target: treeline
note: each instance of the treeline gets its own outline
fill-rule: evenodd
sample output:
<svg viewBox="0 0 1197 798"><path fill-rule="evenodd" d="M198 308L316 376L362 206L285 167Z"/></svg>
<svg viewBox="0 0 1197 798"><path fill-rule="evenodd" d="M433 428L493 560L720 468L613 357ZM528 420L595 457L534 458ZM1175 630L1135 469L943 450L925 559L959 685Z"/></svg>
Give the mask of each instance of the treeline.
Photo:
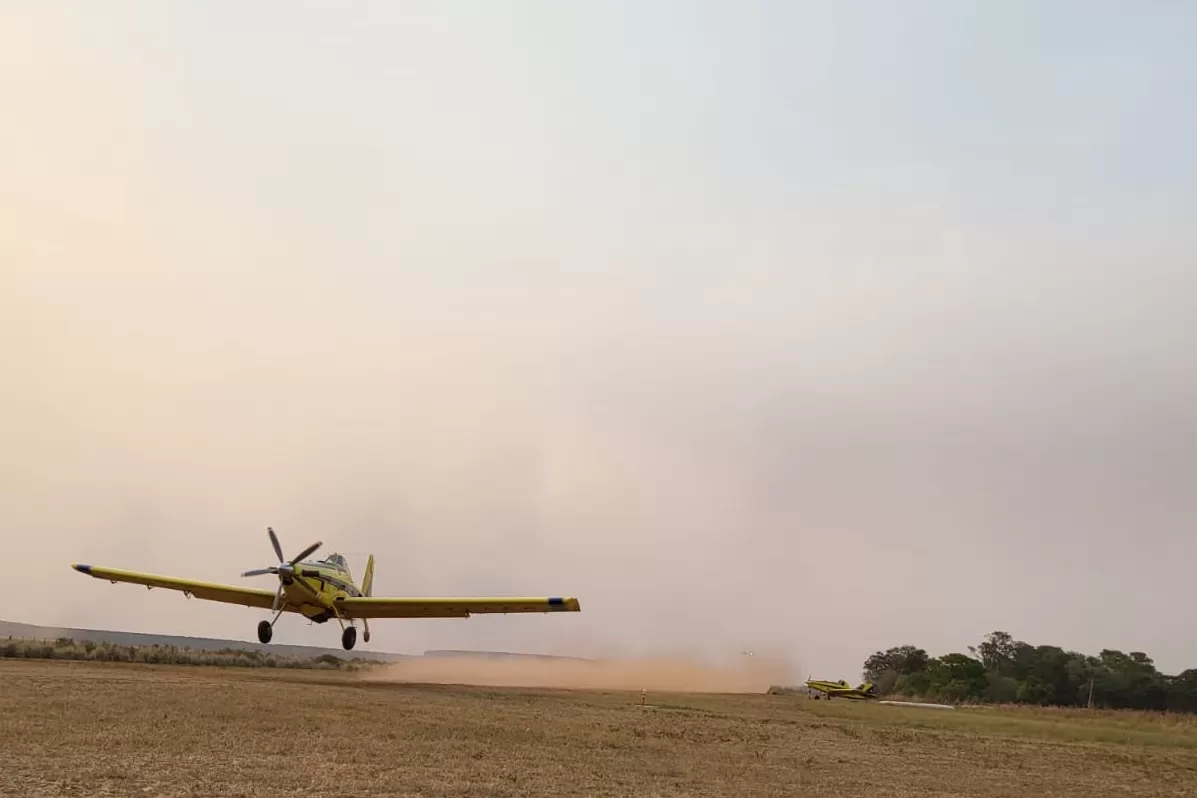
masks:
<svg viewBox="0 0 1197 798"><path fill-rule="evenodd" d="M1173 677L1160 673L1146 653L1104 649L1095 657L1049 645L1034 646L1015 639L1007 632L994 631L979 646L969 647L969 654L955 653L931 658L925 650L908 644L875 653L864 662L864 677L874 682L879 693L946 702L1024 703L1029 704L1197 712L1197 669L1189 669Z"/></svg>
<svg viewBox="0 0 1197 798"><path fill-rule="evenodd" d="M0 658L20 658L191 665L227 667L321 669L355 670L371 665L384 664L378 661L363 658L343 659L331 654L326 654L311 658L301 658L264 654L259 651L228 648L217 650L201 650L171 645L127 645L103 642L79 641L63 637L52 642L10 638L0 646Z"/></svg>

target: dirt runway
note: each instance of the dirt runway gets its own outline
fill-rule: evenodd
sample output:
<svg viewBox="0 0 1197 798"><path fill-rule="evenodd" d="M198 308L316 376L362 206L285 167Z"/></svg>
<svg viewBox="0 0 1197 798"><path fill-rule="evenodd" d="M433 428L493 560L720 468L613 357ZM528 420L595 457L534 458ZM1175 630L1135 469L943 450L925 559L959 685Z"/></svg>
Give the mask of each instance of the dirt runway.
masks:
<svg viewBox="0 0 1197 798"><path fill-rule="evenodd" d="M557 658L461 656L416 657L362 673L365 680L512 687L539 687L573 689L670 691L698 693L764 693L773 685L785 684L791 672L784 661L758 656L751 657L736 665L717 666L677 659L590 660Z"/></svg>

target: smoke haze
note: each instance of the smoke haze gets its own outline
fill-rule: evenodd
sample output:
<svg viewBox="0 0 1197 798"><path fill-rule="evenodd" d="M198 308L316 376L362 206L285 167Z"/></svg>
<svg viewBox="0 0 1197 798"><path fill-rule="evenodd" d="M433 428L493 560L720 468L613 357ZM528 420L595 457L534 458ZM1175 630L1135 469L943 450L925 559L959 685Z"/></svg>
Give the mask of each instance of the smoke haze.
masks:
<svg viewBox="0 0 1197 798"><path fill-rule="evenodd" d="M1197 644L1187 635L1197 498L1193 208L1197 203L1190 9L1076 3L1086 27L1055 6L1001 4L966 13L953 4L741 8L730 4L678 15L645 5L445 7L370 3L325 10L161 4L72 8L38 4L0 10L0 442L0 531L6 550L10 621L252 639L257 613L87 579L67 569L75 561L238 583L241 570L273 564L267 524L292 554L314 540L347 554L358 577L373 552L376 595L578 595L581 614L378 622L369 649L485 648L628 660L704 662L748 649L784 653L791 678L855 678L872 650L911 642L944 654L999 628L1036 644L1148 651L1165 672L1197 666ZM336 630L283 619L277 642L336 645Z"/></svg>

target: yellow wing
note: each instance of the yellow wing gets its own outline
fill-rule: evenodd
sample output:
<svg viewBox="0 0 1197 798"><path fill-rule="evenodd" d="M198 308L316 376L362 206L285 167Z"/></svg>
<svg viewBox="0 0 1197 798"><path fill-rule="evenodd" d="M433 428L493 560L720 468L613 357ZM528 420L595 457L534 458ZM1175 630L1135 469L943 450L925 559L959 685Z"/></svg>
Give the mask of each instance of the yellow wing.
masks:
<svg viewBox="0 0 1197 798"><path fill-rule="evenodd" d="M581 610L578 599L573 597L446 597L424 598L372 597L349 597L336 602L338 608L346 618L463 618L475 614L541 613L556 612L577 612Z"/></svg>
<svg viewBox="0 0 1197 798"><path fill-rule="evenodd" d="M200 599L268 609L272 607L276 591L271 591L211 583L158 575L78 564L72 564L73 569L96 578L116 582L125 582L153 587L180 591Z"/></svg>

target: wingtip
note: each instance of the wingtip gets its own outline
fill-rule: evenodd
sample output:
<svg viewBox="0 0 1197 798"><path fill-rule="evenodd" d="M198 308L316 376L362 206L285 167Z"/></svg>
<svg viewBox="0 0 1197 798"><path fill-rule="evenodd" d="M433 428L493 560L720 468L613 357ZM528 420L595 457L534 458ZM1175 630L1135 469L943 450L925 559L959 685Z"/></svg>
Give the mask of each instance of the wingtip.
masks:
<svg viewBox="0 0 1197 798"><path fill-rule="evenodd" d="M554 607L559 611L570 611L575 612L580 611L580 603L576 597L550 597L549 602L550 606Z"/></svg>
<svg viewBox="0 0 1197 798"><path fill-rule="evenodd" d="M86 564L72 563L71 566L73 569L82 573L90 575L91 573L91 566Z"/></svg>

